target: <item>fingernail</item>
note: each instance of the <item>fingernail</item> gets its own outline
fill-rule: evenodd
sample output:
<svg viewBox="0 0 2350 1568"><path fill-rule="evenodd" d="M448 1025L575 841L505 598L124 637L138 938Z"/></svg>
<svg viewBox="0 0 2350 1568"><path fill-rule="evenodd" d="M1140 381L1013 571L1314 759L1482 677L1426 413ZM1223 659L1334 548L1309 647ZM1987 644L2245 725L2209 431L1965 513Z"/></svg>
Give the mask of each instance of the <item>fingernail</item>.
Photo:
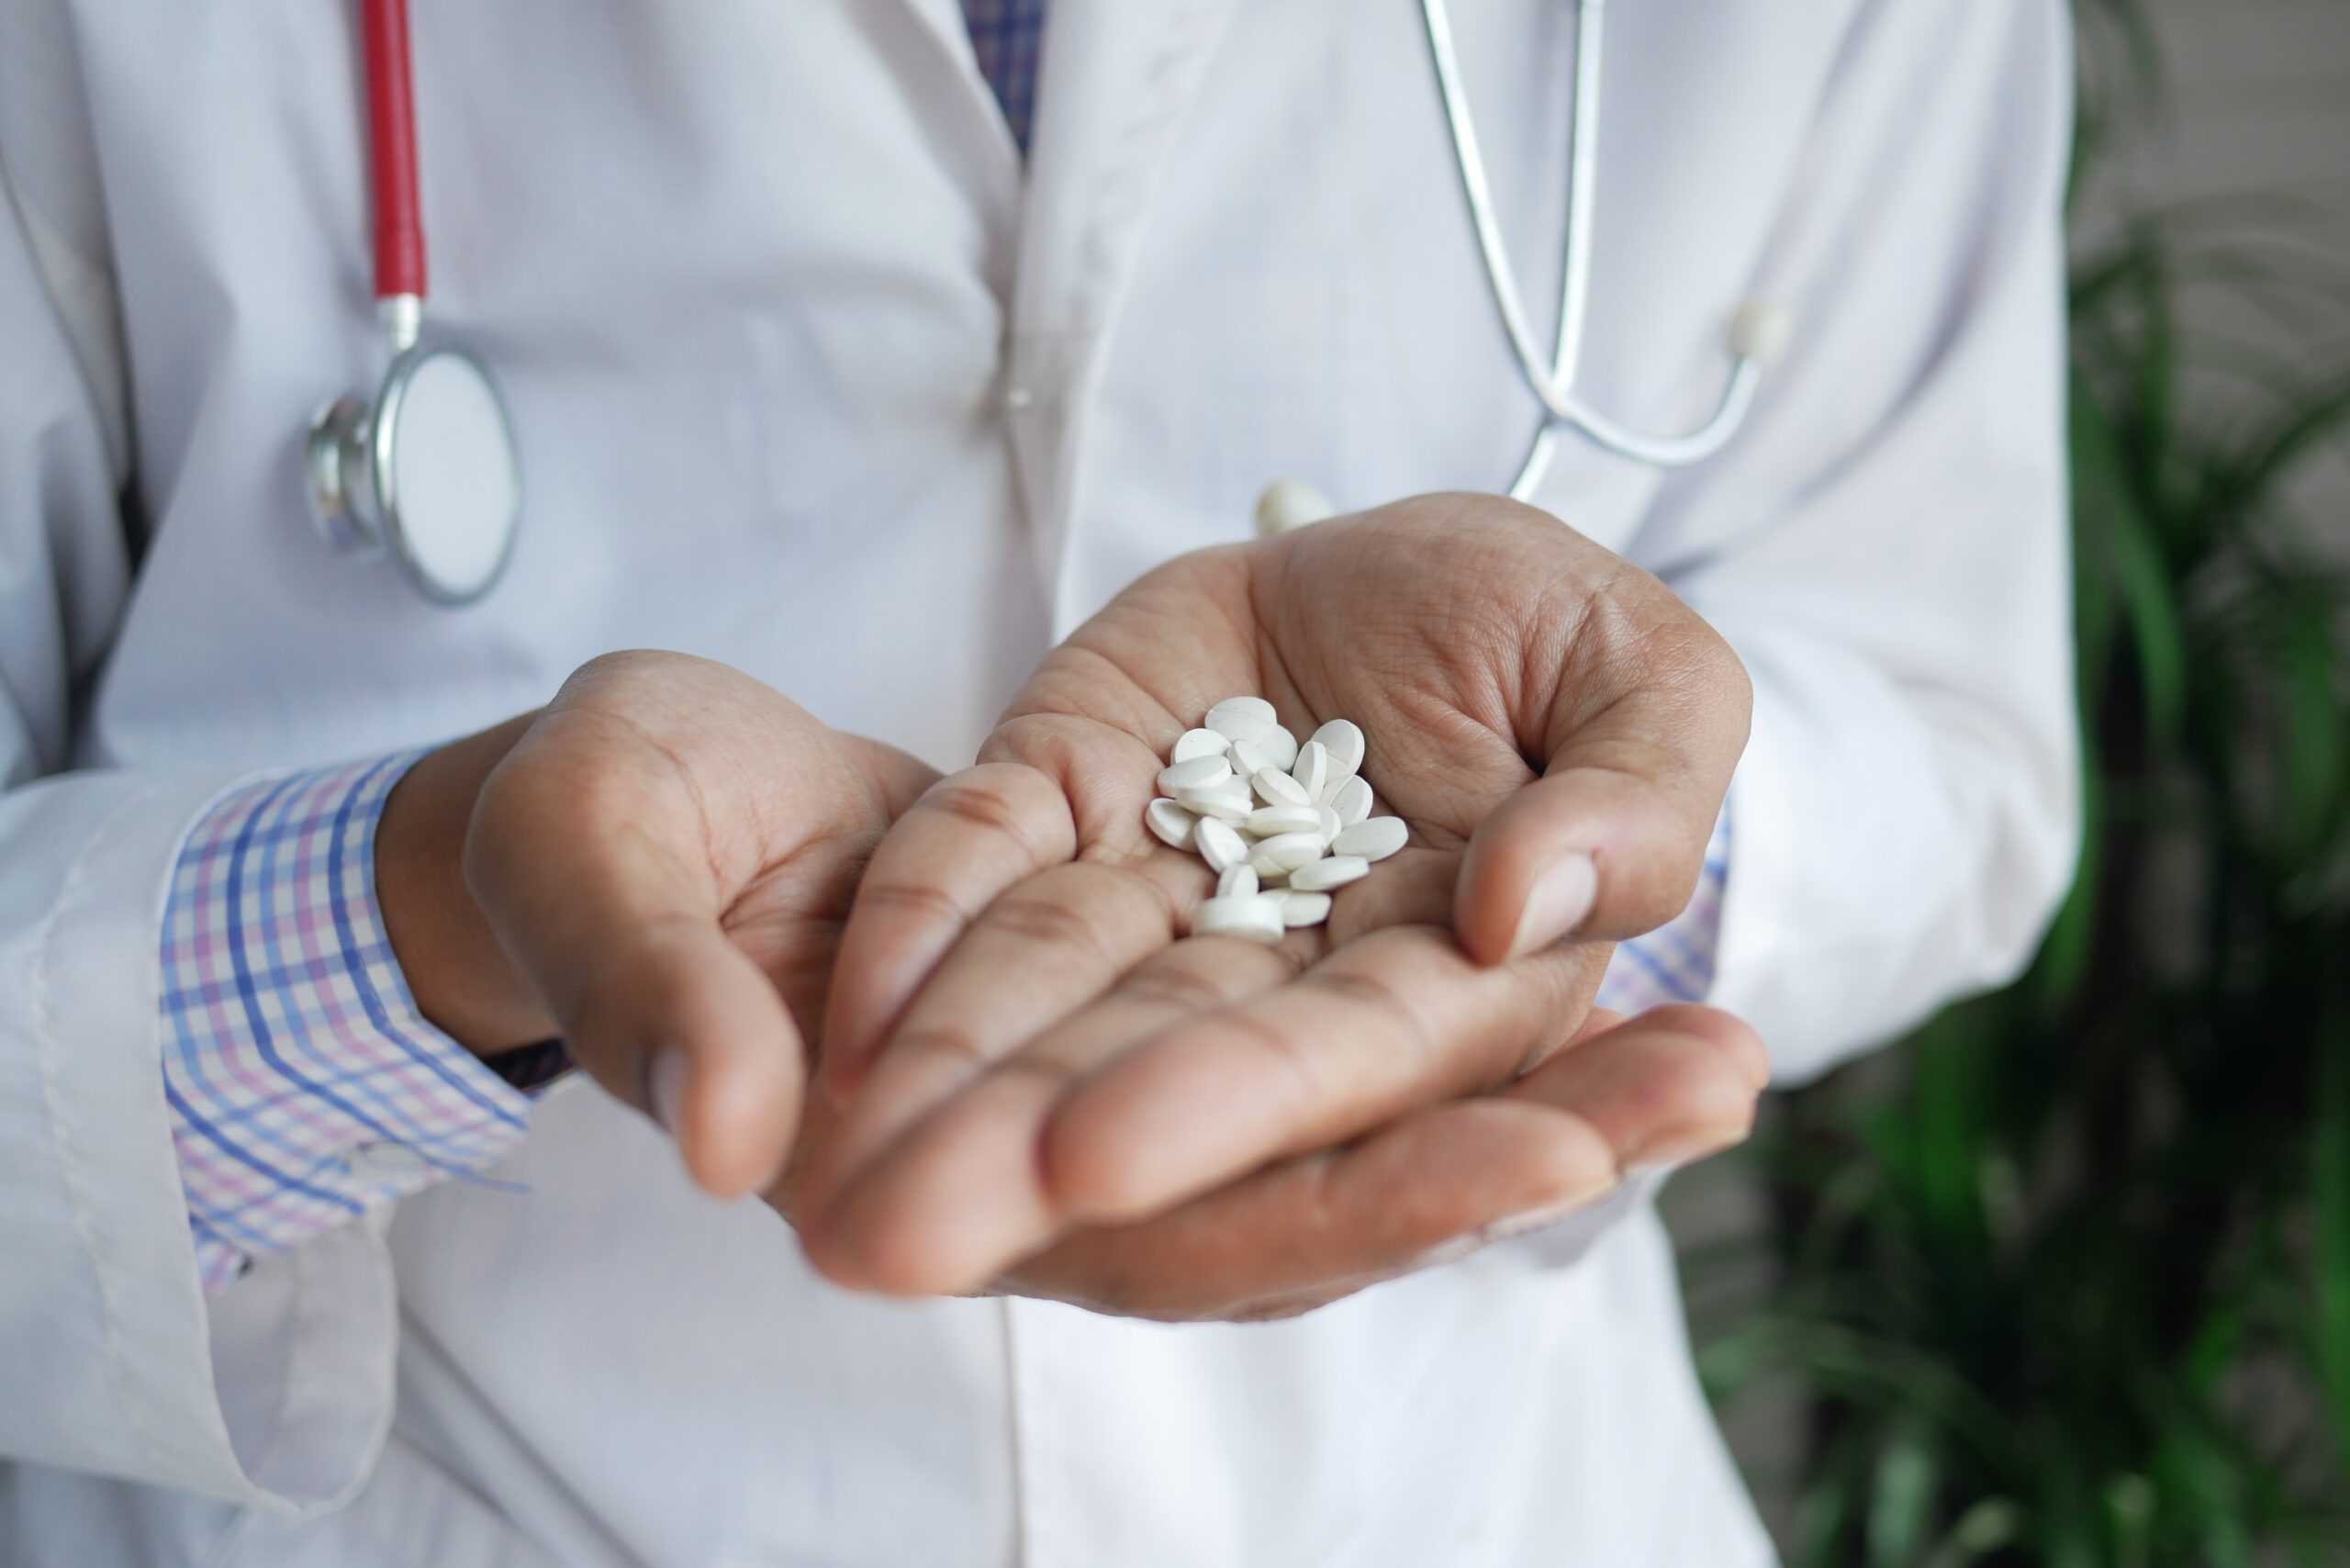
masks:
<svg viewBox="0 0 2350 1568"><path fill-rule="evenodd" d="M1480 1231L1480 1239L1487 1243L1502 1241L1554 1225L1589 1208L1616 1191L1620 1182L1611 1179L1569 1200L1499 1219Z"/></svg>
<svg viewBox="0 0 2350 1568"><path fill-rule="evenodd" d="M651 1108L657 1121L675 1137L679 1136L681 1108L688 1065L684 1052L675 1048L664 1048L656 1054L648 1071L647 1085Z"/></svg>
<svg viewBox="0 0 2350 1568"><path fill-rule="evenodd" d="M1539 873L1528 897L1507 955L1512 959L1549 947L1572 933L1591 913L1597 889L1596 863L1589 854L1578 852L1561 857Z"/></svg>
<svg viewBox="0 0 2350 1568"><path fill-rule="evenodd" d="M1717 1127L1675 1131L1639 1146L1623 1158L1627 1175L1645 1175L1678 1169L1732 1148L1745 1140L1749 1129L1742 1127Z"/></svg>

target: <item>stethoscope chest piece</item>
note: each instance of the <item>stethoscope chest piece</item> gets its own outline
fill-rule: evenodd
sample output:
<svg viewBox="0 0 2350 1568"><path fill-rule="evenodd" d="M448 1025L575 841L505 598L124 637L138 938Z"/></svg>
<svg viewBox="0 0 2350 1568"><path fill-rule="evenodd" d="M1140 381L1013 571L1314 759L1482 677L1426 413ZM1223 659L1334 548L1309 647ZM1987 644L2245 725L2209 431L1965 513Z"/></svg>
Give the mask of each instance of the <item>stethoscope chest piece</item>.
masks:
<svg viewBox="0 0 2350 1568"><path fill-rule="evenodd" d="M389 554L425 597L444 606L467 604L484 596L499 577L515 543L521 513L520 469L505 405L484 366L459 348L408 347L395 358L374 403L354 396L339 398L319 414L308 434L308 465L315 515L330 540L343 551Z"/></svg>

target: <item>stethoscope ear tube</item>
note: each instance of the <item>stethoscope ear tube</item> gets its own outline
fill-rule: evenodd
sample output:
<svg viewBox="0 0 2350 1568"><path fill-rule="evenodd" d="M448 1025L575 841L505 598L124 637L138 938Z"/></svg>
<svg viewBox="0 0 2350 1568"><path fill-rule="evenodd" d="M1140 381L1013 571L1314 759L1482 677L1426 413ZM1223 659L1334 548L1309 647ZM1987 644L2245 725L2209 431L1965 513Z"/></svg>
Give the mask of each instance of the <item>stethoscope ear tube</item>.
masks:
<svg viewBox="0 0 2350 1568"><path fill-rule="evenodd" d="M1634 431L1591 408L1575 394L1588 315L1593 220L1599 143L1606 0L1577 0L1577 57L1568 156L1567 213L1556 346L1547 364L1533 338L1498 218L1454 43L1447 0L1421 0L1429 50L1465 198L1494 304L1525 381L1543 408L1544 420L1510 495L1525 500L1539 487L1554 458L1560 431L1572 428L1607 451L1654 466L1675 467L1695 464L1718 453L1744 423L1764 368L1785 347L1791 325L1785 310L1765 301L1749 300L1741 306L1726 331L1734 366L1714 410L1699 427L1682 435L1654 436Z"/></svg>
<svg viewBox="0 0 2350 1568"><path fill-rule="evenodd" d="M367 95L370 170L375 214L375 267L378 299L408 296L421 301L427 294L426 246L421 215L409 32L406 0L362 0L361 11Z"/></svg>

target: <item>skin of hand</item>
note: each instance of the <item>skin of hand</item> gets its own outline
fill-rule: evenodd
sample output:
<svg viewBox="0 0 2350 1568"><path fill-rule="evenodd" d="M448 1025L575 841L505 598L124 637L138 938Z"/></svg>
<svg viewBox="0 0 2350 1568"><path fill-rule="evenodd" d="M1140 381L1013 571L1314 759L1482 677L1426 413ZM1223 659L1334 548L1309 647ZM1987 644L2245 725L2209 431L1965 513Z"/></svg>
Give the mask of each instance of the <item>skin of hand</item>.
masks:
<svg viewBox="0 0 2350 1568"><path fill-rule="evenodd" d="M603 1088L650 1114L649 1063L666 1047L689 1065L677 1108L681 1151L699 1182L725 1196L757 1191L789 1217L801 1177L838 1130L822 1096L801 1116L802 1057L815 1041L852 888L883 832L937 776L891 748L829 730L772 689L730 668L678 655L614 654L582 667L549 707L440 749L411 767L388 800L376 841L377 893L397 956L425 1015L481 1055L561 1034ZM994 1288L1165 1319L1271 1317L1299 1312L1425 1261L1431 1249L1613 1182L1614 1153L1659 1131L1652 1107L1694 1099L1654 1092L1662 1077L1706 1078L1726 1058L1760 1083L1761 1048L1735 1022L1700 1008L1663 1010L1609 1032L1496 1097L1424 1111L1350 1149L1313 1153L1251 1175L1140 1225L1077 1228Z"/></svg>
<svg viewBox="0 0 2350 1568"><path fill-rule="evenodd" d="M1680 1162L1742 1137L1767 1070L1744 1025L1707 1009L1672 1009L1602 1031L1585 1017L1612 940L1655 928L1684 906L1746 732L1751 691L1728 646L1658 581L1542 513L1490 497L1429 497L1177 560L1140 579L1054 653L1013 702L974 767L926 793L877 850L840 947L820 1098L841 1109L795 1205L803 1247L837 1282L906 1294L1008 1289L1150 1316L1263 1316L1311 1306L1510 1219L1592 1202L1632 1165ZM1337 894L1327 928L1291 933L1279 948L1181 935L1213 880L1198 856L1160 846L1141 821L1171 743L1217 700L1261 694L1301 737L1331 717L1361 724L1378 806L1410 823L1410 846Z"/></svg>
<svg viewBox="0 0 2350 1568"><path fill-rule="evenodd" d="M396 957L425 1016L480 1056L559 1035L604 1090L669 1124L693 1179L722 1197L767 1191L780 1179L799 1131L809 1047L822 1016L837 943L857 879L887 828L937 775L890 746L832 730L768 687L725 666L674 654L622 653L598 658L576 671L548 707L436 751L415 764L387 799L375 846L377 894Z"/></svg>

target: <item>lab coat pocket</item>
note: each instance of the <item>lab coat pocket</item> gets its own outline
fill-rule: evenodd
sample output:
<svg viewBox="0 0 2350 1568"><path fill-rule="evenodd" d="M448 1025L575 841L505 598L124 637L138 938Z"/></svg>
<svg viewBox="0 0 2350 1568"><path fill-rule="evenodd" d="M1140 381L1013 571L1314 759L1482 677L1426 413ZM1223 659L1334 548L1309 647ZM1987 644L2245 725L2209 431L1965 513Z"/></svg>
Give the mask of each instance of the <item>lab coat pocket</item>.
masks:
<svg viewBox="0 0 2350 1568"><path fill-rule="evenodd" d="M525 1537L483 1495L408 1441L393 1435L366 1485L349 1505L333 1512L301 1519L252 1514L214 1563L214 1568L559 1568L558 1558Z"/></svg>

